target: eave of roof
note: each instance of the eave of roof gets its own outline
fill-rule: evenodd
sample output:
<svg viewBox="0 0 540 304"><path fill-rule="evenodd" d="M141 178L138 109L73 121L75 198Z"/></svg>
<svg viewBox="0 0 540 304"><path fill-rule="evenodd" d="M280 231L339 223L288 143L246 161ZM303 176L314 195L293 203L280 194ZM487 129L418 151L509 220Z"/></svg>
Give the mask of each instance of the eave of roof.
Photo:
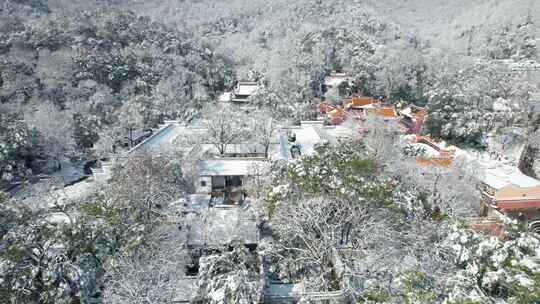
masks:
<svg viewBox="0 0 540 304"><path fill-rule="evenodd" d="M199 166L200 170L199 174L202 176L248 176L253 174L253 166L265 166L269 163L263 158L224 158L220 159L203 160L199 162Z"/></svg>

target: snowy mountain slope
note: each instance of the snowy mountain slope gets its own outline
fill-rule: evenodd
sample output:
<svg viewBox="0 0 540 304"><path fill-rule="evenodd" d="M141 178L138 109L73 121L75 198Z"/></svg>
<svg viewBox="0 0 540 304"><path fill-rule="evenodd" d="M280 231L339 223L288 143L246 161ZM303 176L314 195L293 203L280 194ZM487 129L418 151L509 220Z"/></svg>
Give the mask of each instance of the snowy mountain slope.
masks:
<svg viewBox="0 0 540 304"><path fill-rule="evenodd" d="M517 43L522 40L524 35L530 35L537 46L540 35L540 2L535 0L454 0L450 1L440 0L368 0L368 4L390 20L399 24L406 30L410 31L431 42L434 47L449 48L459 51L467 51L472 55L489 55L483 50L497 45L496 42L503 36L508 36L509 43Z"/></svg>

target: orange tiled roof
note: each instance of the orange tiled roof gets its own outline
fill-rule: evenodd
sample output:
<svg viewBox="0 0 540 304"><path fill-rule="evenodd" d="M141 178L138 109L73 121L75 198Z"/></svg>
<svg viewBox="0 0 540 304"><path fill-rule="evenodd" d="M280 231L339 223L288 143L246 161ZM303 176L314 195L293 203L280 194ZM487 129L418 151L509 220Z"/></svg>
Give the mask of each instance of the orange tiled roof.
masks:
<svg viewBox="0 0 540 304"><path fill-rule="evenodd" d="M335 117L345 117L346 114L344 110L340 108L335 108L328 112L329 117L330 116Z"/></svg>
<svg viewBox="0 0 540 304"><path fill-rule="evenodd" d="M328 112L327 113L327 114L330 119L332 123L332 124L336 125L340 124L344 121L345 121L347 113L340 107L335 107L335 108Z"/></svg>
<svg viewBox="0 0 540 304"><path fill-rule="evenodd" d="M445 167L447 168L452 166L453 160L454 159L448 158L432 158L418 157L416 161L419 165L428 166L432 166Z"/></svg>
<svg viewBox="0 0 540 304"><path fill-rule="evenodd" d="M397 116L395 110L392 108L385 107L380 109L381 114L385 117L391 118L395 118Z"/></svg>
<svg viewBox="0 0 540 304"><path fill-rule="evenodd" d="M397 116L396 112L395 111L392 107L384 107L380 108L368 109L369 114L370 113L373 113L377 115L381 116L385 118L396 118Z"/></svg>
<svg viewBox="0 0 540 304"><path fill-rule="evenodd" d="M442 157L454 157L455 153L455 150L453 150L441 149L439 152Z"/></svg>
<svg viewBox="0 0 540 304"><path fill-rule="evenodd" d="M353 97L351 101L350 106L357 107L359 107L377 103L377 100L371 97Z"/></svg>

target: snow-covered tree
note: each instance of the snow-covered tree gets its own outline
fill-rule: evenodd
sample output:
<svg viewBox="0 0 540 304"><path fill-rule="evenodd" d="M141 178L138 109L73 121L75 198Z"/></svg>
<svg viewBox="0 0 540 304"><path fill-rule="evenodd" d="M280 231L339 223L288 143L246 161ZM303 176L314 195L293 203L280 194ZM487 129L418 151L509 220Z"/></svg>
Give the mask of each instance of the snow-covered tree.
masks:
<svg viewBox="0 0 540 304"><path fill-rule="evenodd" d="M249 118L249 128L247 137L255 143L261 146L263 150L265 158L268 158L271 146L275 141L277 130L277 122L271 115L269 111L258 111Z"/></svg>
<svg viewBox="0 0 540 304"><path fill-rule="evenodd" d="M211 144L216 148L220 155L224 155L226 153L228 145L235 143L247 136L247 126L244 118L240 112L235 110L230 107L226 106L208 105L202 112L203 121L202 124L206 131L200 139L200 141Z"/></svg>
<svg viewBox="0 0 540 304"><path fill-rule="evenodd" d="M534 303L540 301L540 242L536 236L528 232L522 232L516 223L510 223L503 239L492 236L483 235L456 225L452 227L451 233L444 243L452 254L454 263L461 269L451 277L448 299L445 303L462 303L466 301L473 303L498 302L505 303Z"/></svg>
<svg viewBox="0 0 540 304"><path fill-rule="evenodd" d="M115 209L122 210L125 216L122 220L135 225L142 225L140 229L152 230L153 226L158 223L163 210L166 208L168 203L184 196L185 192L188 188L182 168L182 163L173 157L159 156L153 155L146 153L141 153L136 155L131 155L127 162L116 168L109 185L106 200L110 202Z"/></svg>
<svg viewBox="0 0 540 304"><path fill-rule="evenodd" d="M57 166L59 161L64 157L73 155L75 148L75 143L73 135L73 121L71 116L67 113L61 113L57 107L50 102L46 102L37 106L34 113L28 113L25 118L28 125L36 130L40 135L41 144L45 152L51 159L55 166Z"/></svg>
<svg viewBox="0 0 540 304"><path fill-rule="evenodd" d="M282 202L272 218L272 226L276 241L269 246L265 251L275 263L274 271L287 280L294 281L302 279L309 285L310 290L326 291L340 289L343 278L336 268L338 267L336 257L341 247L361 248L366 245L372 230L372 220L365 207L355 202L337 200L331 197L319 197L311 199L300 199L296 201L286 201Z"/></svg>
<svg viewBox="0 0 540 304"><path fill-rule="evenodd" d="M213 255L206 256L201 258L197 286L197 290L191 301L198 304L206 303L215 304L221 303L240 304L253 304L261 302L263 288L259 261L256 255L252 253L246 248L240 245L236 245L232 250Z"/></svg>
<svg viewBox="0 0 540 304"><path fill-rule="evenodd" d="M29 176L31 172L31 167L30 167L35 141L33 133L19 116L1 113L0 116L0 182L10 182L15 179Z"/></svg>
<svg viewBox="0 0 540 304"><path fill-rule="evenodd" d="M159 229L152 234L149 244L134 253L123 253L115 257L110 269L110 278L107 283L105 293L105 302L113 304L128 303L150 303L167 304L172 303L183 294L189 295L192 291L190 284L182 284L190 281L186 277L186 268L191 262L189 251L184 249L175 226Z"/></svg>

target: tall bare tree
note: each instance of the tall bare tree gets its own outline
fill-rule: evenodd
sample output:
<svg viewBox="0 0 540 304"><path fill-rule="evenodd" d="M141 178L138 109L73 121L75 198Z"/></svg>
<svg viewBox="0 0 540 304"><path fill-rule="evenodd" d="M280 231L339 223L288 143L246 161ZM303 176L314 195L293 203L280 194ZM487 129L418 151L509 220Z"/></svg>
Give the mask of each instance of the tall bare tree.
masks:
<svg viewBox="0 0 540 304"><path fill-rule="evenodd" d="M270 253L282 267L282 273L290 279L297 279L301 276L308 275L311 287L321 291L339 288L341 277L336 273L335 254L343 247L361 248L366 245L366 240L370 237L373 221L363 205L346 201L338 201L331 198L318 197L313 199L303 198L293 202L288 202L278 209L273 220L273 228L278 240Z"/></svg>
<svg viewBox="0 0 540 304"><path fill-rule="evenodd" d="M153 241L148 247L144 248L133 254L123 254L115 258L114 268L110 271L111 277L105 292L105 302L112 304L132 303L143 304L148 303L165 304L174 303L175 300L189 300L194 287L194 280L186 276L186 267L192 262L189 252L183 249L176 227L169 228L165 226L153 234Z"/></svg>
<svg viewBox="0 0 540 304"><path fill-rule="evenodd" d="M166 156L157 156L147 153L141 153L130 156L129 160L121 166L116 168L111 180L107 194L112 202L114 202L114 207L124 211L123 213L126 217L124 220L129 223L140 222L146 224L147 228L152 228L152 224L157 223L162 210L167 207L168 203L183 196L188 188L184 175L181 162Z"/></svg>
<svg viewBox="0 0 540 304"><path fill-rule="evenodd" d="M60 162L62 157L70 155L74 153L75 145L75 141L72 134L73 132L73 120L67 109L63 113L51 102L43 102L36 107L35 111L25 115L25 120L27 121L28 125L36 129L42 136L44 143L45 152L50 155L53 161L57 163Z"/></svg>
<svg viewBox="0 0 540 304"><path fill-rule="evenodd" d="M237 142L246 135L246 129L247 125L245 121L246 118L241 117L241 114L228 106L209 105L203 109L203 127L206 128L206 132L203 136L203 140L213 145L218 151L220 155L224 155L226 152L229 145Z"/></svg>
<svg viewBox="0 0 540 304"><path fill-rule="evenodd" d="M361 133L370 153L379 164L384 165L392 162L401 156L401 149L399 146L399 139L396 132L399 128L396 121L386 121L382 118L375 115L368 115L361 126Z"/></svg>
<svg viewBox="0 0 540 304"><path fill-rule="evenodd" d="M276 131L277 125L274 119L268 111L259 111L253 115L250 120L249 131L249 136L255 143L263 148L265 157L268 158L271 145L277 141L277 136Z"/></svg>

